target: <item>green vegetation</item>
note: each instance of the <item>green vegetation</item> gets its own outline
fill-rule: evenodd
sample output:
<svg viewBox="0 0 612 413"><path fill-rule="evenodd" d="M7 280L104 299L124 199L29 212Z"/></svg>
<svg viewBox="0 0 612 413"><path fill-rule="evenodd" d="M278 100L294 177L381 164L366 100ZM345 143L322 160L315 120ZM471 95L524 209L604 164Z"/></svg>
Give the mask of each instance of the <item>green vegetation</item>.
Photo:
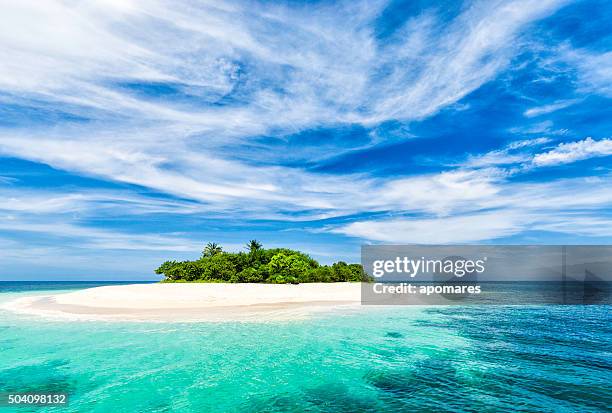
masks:
<svg viewBox="0 0 612 413"><path fill-rule="evenodd" d="M304 253L286 248L264 249L260 243L252 239L246 246L247 252L232 253L223 251L221 246L215 243L208 243L205 247L200 258L194 261L167 261L155 270L156 274L163 274L165 278L162 282L218 282L241 283L272 283L276 284L291 283L363 281L367 282L371 280L363 270L361 264L350 264L340 261L330 266L322 265Z"/></svg>

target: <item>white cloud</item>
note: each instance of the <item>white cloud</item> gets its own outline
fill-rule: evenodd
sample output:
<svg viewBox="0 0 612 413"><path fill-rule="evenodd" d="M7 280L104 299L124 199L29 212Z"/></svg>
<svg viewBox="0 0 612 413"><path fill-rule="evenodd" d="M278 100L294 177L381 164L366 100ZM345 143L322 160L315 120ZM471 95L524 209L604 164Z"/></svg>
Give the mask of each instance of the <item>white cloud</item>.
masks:
<svg viewBox="0 0 612 413"><path fill-rule="evenodd" d="M575 50L565 49L562 57L567 61L578 67L580 85L585 90L594 92L608 97L612 96L612 51L601 53L594 53L579 49Z"/></svg>
<svg viewBox="0 0 612 413"><path fill-rule="evenodd" d="M585 95L595 94L607 97L612 96L612 51L599 51L595 48L576 48L567 40L560 45L550 44L543 45L546 52L538 59L538 63L544 74L536 81L543 82L552 82L561 78L572 77L575 82L575 91ZM556 110L554 102L552 105L540 108ZM555 102L562 105L565 101L574 104L573 100Z"/></svg>
<svg viewBox="0 0 612 413"><path fill-rule="evenodd" d="M608 237L612 236L612 217L608 214L599 214L575 212L557 216L555 220L543 220L536 225L534 229L577 235Z"/></svg>
<svg viewBox="0 0 612 413"><path fill-rule="evenodd" d="M510 143L504 148L477 155L472 155L468 156L467 160L457 165L466 168L477 168L501 166L507 166L524 163L531 159L531 153L524 151L550 142L549 138L542 137L533 139L515 141Z"/></svg>
<svg viewBox="0 0 612 413"><path fill-rule="evenodd" d="M551 120L544 120L546 121L539 122L535 124L528 124L524 126L514 127L509 130L511 133L516 134L532 135L535 134L563 134L564 132L563 130L559 131L554 131L551 129L554 125Z"/></svg>
<svg viewBox="0 0 612 413"><path fill-rule="evenodd" d="M506 150L494 150L481 155L471 155L462 165L468 168L478 168L503 165L509 165L521 163L529 159L529 155L524 153L510 153Z"/></svg>
<svg viewBox="0 0 612 413"><path fill-rule="evenodd" d="M5 184L12 184L18 181L17 179L12 177L0 176L0 183Z"/></svg>
<svg viewBox="0 0 612 413"><path fill-rule="evenodd" d="M387 119L391 116L398 118L419 119L430 115L440 109L455 102L489 80L506 66L520 45L517 38L524 26L551 13L562 5L565 1L514 1L510 2L488 1L477 1L469 7L453 22L443 29L432 24L418 24L420 30L417 35L408 37L404 43L392 49L387 58L399 61L400 65L394 68L381 86L380 100L375 104L375 112L370 121L377 122ZM416 51L398 59L398 49L404 47Z"/></svg>
<svg viewBox="0 0 612 413"><path fill-rule="evenodd" d="M580 100L573 99L569 100L564 100L560 101L547 105L540 106L528 109L523 113L527 117L532 117L539 116L557 111L568 107L578 102Z"/></svg>
<svg viewBox="0 0 612 413"><path fill-rule="evenodd" d="M410 218L364 221L355 222L332 230L334 232L369 240L388 243L409 244L446 244L471 243L492 240L517 234L527 231L546 231L576 235L603 237L612 237L612 217L589 213L566 213L544 212L522 211L518 209L501 209L497 210L458 216L431 218Z"/></svg>
<svg viewBox="0 0 612 413"><path fill-rule="evenodd" d="M555 148L547 152L536 155L533 159L533 164L537 166L551 166L569 163L590 158L612 155L612 139L605 138L600 140L595 140L589 137L581 141L560 144Z"/></svg>
<svg viewBox="0 0 612 413"><path fill-rule="evenodd" d="M365 221L352 223L333 231L370 240L381 241L389 243L416 243L431 244L454 243L467 243L492 239L520 232L521 228L518 224L522 217L514 213L496 212L470 215L424 219L420 218L408 219L397 219L378 221Z"/></svg>
<svg viewBox="0 0 612 413"><path fill-rule="evenodd" d="M541 138L512 142L504 148L477 155L471 155L463 162L455 165L464 168L471 168L504 167L507 175L512 175L536 168L570 163L591 158L612 155L612 140L608 138L596 140L589 137L579 141L559 144L554 148L544 152L533 153L533 148L551 142L550 138Z"/></svg>
<svg viewBox="0 0 612 413"><path fill-rule="evenodd" d="M453 214L437 214L434 207L429 208L428 214L396 218L361 220L329 229L334 232L369 240L397 243L465 243L489 240L512 235L531 230L538 230L597 236L612 236L612 217L603 216L601 211L612 206L612 188L610 175L598 178L580 178L566 179L551 183L506 183L502 181L489 182L490 190L466 203L462 203L461 199L449 198L447 192L437 194L448 203ZM415 212L407 208L404 212ZM422 207L428 203L423 201Z"/></svg>
<svg viewBox="0 0 612 413"><path fill-rule="evenodd" d="M69 245L80 248L133 250L148 251L162 251L191 252L198 251L201 247L201 243L193 241L188 238L174 235L156 234L131 234L118 231L104 230L94 227L63 222L59 223L50 223L45 220L37 220L5 219L0 222L0 230L15 233L32 233L51 236L55 239L72 240L68 241Z"/></svg>
<svg viewBox="0 0 612 413"><path fill-rule="evenodd" d="M542 137L540 138L530 139L526 140L522 140L511 142L507 147L507 149L512 150L529 147L537 146L545 144L551 142L551 138Z"/></svg>
<svg viewBox="0 0 612 413"><path fill-rule="evenodd" d="M392 180L386 183L368 189L367 194L372 200L372 204L379 210L390 210L433 213L443 215L449 214L467 207L482 200L495 196L500 188L495 184L499 179L498 171L494 170L466 171L460 170L436 174L424 175L408 178Z"/></svg>
<svg viewBox="0 0 612 413"><path fill-rule="evenodd" d="M122 215L139 215L168 213L179 214L199 213L203 211L203 205L194 202L164 199L135 194L131 191L107 190L70 190L66 189L44 190L32 190L15 187L0 188L0 212L13 215L18 214L44 215L53 214L76 214L83 216L98 217L111 214L120 209Z"/></svg>

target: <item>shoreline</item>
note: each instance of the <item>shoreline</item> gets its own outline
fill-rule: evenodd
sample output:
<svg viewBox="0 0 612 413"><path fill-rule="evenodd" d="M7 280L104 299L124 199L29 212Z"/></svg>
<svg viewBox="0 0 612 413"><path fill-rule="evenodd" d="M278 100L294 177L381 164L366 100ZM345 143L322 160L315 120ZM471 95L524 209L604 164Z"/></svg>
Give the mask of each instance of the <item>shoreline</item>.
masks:
<svg viewBox="0 0 612 413"><path fill-rule="evenodd" d="M3 304L3 309L17 313L61 320L192 322L212 322L235 321L261 322L275 320L294 320L306 318L316 313L327 312L343 308L359 306L360 300L361 283L335 283L274 284L184 283L129 284L89 288L72 292L21 297Z"/></svg>

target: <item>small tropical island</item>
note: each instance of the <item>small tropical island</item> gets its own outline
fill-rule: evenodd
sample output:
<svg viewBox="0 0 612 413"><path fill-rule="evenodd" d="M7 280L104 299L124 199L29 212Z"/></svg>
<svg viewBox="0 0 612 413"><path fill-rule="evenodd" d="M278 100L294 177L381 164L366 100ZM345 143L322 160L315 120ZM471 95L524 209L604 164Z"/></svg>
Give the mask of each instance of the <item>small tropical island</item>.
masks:
<svg viewBox="0 0 612 413"><path fill-rule="evenodd" d="M277 248L265 249L257 240L251 240L244 252L225 252L217 243L207 243L200 258L192 261L167 261L154 271L165 277L161 282L130 284L109 285L66 292L20 297L4 304L1 308L22 314L71 320L138 321L172 322L223 322L227 321L256 322L302 319L315 313L348 309L353 311L361 305L362 282L373 282L360 264L350 264L340 261L330 265L322 265L305 253L287 248Z"/></svg>
<svg viewBox="0 0 612 413"><path fill-rule="evenodd" d="M191 261L166 261L154 272L165 277L161 282L168 283L194 282L209 283L257 283L280 284L319 283L350 282L371 282L371 278L364 271L360 264L348 264L342 261L337 262L331 265L322 265L305 253L285 248L278 248L266 249L256 240L252 240L247 243L245 252L225 252L220 245L211 242L206 245L199 259Z"/></svg>

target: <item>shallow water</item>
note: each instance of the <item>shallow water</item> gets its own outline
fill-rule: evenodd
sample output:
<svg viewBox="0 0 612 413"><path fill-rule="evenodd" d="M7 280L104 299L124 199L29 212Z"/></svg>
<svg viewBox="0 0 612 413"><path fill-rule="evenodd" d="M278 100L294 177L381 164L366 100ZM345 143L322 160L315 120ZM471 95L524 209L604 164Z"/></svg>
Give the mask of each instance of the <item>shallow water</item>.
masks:
<svg viewBox="0 0 612 413"><path fill-rule="evenodd" d="M68 392L71 400L68 408L19 408L14 411L125 412L212 411L292 412L447 411L602 411L612 404L612 318L609 305L591 306L482 306L366 308L289 322L250 323L120 323L52 321L0 311L0 391L39 392ZM0 283L0 302L26 295L94 286L77 284Z"/></svg>

